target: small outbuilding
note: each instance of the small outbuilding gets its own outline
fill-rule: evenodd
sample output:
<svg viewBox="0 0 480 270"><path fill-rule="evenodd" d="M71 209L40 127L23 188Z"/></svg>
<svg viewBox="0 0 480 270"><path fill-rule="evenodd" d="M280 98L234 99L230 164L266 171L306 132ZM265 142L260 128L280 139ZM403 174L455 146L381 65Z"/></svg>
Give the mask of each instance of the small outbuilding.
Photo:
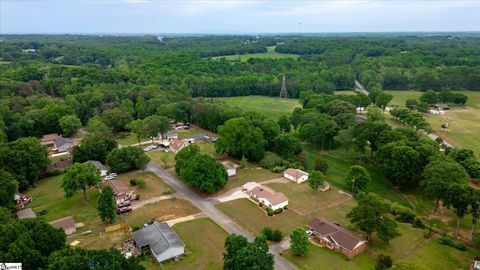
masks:
<svg viewBox="0 0 480 270"><path fill-rule="evenodd" d="M36 218L36 214L35 213L32 209L33 208L27 208L17 211L16 215L18 219Z"/></svg>
<svg viewBox="0 0 480 270"><path fill-rule="evenodd" d="M222 161L221 163L225 169L228 175L228 177L232 177L236 175L236 171L238 166L234 163L230 161L226 160L228 161Z"/></svg>
<svg viewBox="0 0 480 270"><path fill-rule="evenodd" d="M53 226L55 228L62 228L67 236L74 234L76 231L76 225L74 219L70 216L67 217L59 219L49 222L49 224Z"/></svg>
<svg viewBox="0 0 480 270"><path fill-rule="evenodd" d="M172 259L177 259L185 254L185 245L172 228L165 222L154 221L152 224L134 232L132 237L136 246L141 252L150 251L151 253L159 263Z"/></svg>
<svg viewBox="0 0 480 270"><path fill-rule="evenodd" d="M296 183L300 183L304 182L308 180L309 174L301 170L297 169L289 168L284 173L284 177Z"/></svg>
<svg viewBox="0 0 480 270"><path fill-rule="evenodd" d="M448 110L450 109L448 105L446 104L435 104L433 107L437 110Z"/></svg>

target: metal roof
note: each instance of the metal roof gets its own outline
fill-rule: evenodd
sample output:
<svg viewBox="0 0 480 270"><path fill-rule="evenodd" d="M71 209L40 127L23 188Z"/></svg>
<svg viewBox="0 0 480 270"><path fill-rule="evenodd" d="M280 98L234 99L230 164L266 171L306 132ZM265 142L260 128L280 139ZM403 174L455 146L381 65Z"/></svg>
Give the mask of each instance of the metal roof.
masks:
<svg viewBox="0 0 480 270"><path fill-rule="evenodd" d="M154 223L134 232L133 233L133 239L138 247L149 246L151 250L154 255L158 255L162 253L170 248L184 248L185 246L182 240L178 236L175 232L168 224L164 222L154 221Z"/></svg>

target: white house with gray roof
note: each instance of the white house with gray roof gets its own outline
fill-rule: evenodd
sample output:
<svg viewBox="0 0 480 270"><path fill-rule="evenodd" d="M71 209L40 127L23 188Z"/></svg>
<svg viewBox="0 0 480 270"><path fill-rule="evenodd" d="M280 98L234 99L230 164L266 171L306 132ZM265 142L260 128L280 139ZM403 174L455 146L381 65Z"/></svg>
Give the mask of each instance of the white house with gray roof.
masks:
<svg viewBox="0 0 480 270"><path fill-rule="evenodd" d="M152 224L134 232L133 233L133 239L138 249L142 252L150 250L152 254L159 263L164 261L181 257L185 252L185 245L172 228L165 222L154 221Z"/></svg>

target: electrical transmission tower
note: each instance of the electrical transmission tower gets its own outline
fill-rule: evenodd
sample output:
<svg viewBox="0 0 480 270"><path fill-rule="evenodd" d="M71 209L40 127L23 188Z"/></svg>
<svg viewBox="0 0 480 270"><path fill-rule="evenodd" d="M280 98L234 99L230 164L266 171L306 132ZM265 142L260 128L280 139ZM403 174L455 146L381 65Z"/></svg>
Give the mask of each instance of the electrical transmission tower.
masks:
<svg viewBox="0 0 480 270"><path fill-rule="evenodd" d="M283 77L282 84L280 94L280 98L288 98L288 96L286 86L286 80L284 75Z"/></svg>

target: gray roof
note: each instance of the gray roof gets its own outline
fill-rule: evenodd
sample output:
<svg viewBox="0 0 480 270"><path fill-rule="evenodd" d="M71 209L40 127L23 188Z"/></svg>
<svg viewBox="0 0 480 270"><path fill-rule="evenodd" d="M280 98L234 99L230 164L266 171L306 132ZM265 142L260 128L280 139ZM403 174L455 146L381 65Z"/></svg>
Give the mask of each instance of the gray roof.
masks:
<svg viewBox="0 0 480 270"><path fill-rule="evenodd" d="M54 142L55 146L58 147L62 146L66 144L72 144L72 145L74 144L74 140L69 138L59 137L61 138L56 139Z"/></svg>
<svg viewBox="0 0 480 270"><path fill-rule="evenodd" d="M434 107L440 109L445 109L450 107L446 104L435 104Z"/></svg>
<svg viewBox="0 0 480 270"><path fill-rule="evenodd" d="M28 208L20 210L16 213L18 219L35 218L36 216L36 215L32 209L33 208Z"/></svg>
<svg viewBox="0 0 480 270"><path fill-rule="evenodd" d="M89 160L84 163L87 163L91 164L93 165L100 170L108 170L106 166L101 163L100 161L94 160Z"/></svg>
<svg viewBox="0 0 480 270"><path fill-rule="evenodd" d="M192 137L193 139L198 140L206 140L208 136L207 134L194 134Z"/></svg>
<svg viewBox="0 0 480 270"><path fill-rule="evenodd" d="M133 239L138 247L149 245L152 252L155 255L161 254L163 252L172 247L183 248L185 247L184 243L178 236L175 232L168 224L164 222L154 221L154 223L134 232L133 233Z"/></svg>

